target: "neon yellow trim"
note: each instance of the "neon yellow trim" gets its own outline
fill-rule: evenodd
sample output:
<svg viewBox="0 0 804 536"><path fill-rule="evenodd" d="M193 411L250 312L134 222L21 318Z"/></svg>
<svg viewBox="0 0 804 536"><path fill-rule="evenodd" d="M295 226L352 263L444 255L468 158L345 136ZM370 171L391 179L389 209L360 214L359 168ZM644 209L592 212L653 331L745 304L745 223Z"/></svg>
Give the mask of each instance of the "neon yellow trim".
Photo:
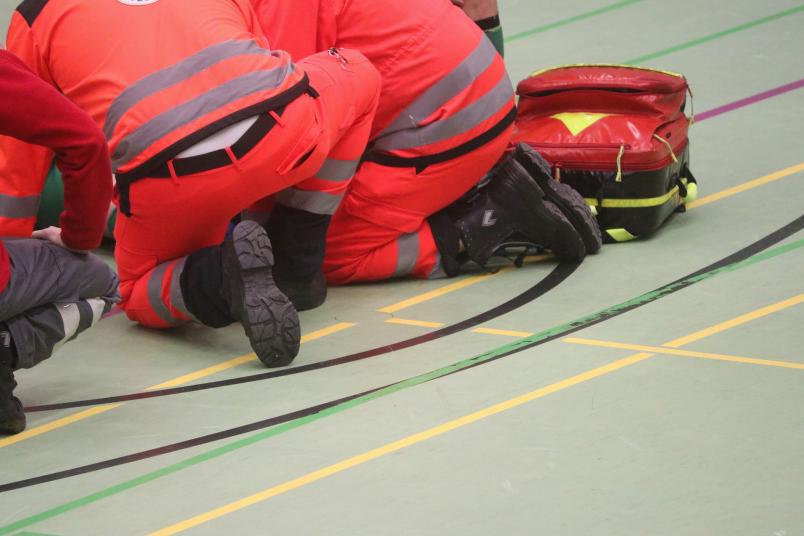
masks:
<svg viewBox="0 0 804 536"><path fill-rule="evenodd" d="M612 116L614 114L581 112L565 112L553 115L551 118L556 119L564 124L574 137L576 136L597 122L606 117Z"/></svg>
<svg viewBox="0 0 804 536"><path fill-rule="evenodd" d="M685 204L691 203L697 200L699 192L698 189L698 185L695 183L688 183L687 186L687 195L683 200Z"/></svg>
<svg viewBox="0 0 804 536"><path fill-rule="evenodd" d="M625 242L633 240L638 237L634 236L626 230L621 228L616 229L606 229L605 232L613 239L617 242Z"/></svg>
<svg viewBox="0 0 804 536"><path fill-rule="evenodd" d="M640 70L659 73L675 77L686 78L682 74L670 71L652 68L634 66L630 65L601 63L597 64L585 64L582 63L578 64L570 64L553 67L535 71L529 77L535 77L554 70L583 67L616 67Z"/></svg>
<svg viewBox="0 0 804 536"><path fill-rule="evenodd" d="M663 205L674 197L678 198L679 205L681 201L678 186L676 186L666 194L662 196L651 198L629 199L603 199L601 204L597 199L591 198L586 198L585 201L591 207L601 206L603 208L641 208L659 206Z"/></svg>

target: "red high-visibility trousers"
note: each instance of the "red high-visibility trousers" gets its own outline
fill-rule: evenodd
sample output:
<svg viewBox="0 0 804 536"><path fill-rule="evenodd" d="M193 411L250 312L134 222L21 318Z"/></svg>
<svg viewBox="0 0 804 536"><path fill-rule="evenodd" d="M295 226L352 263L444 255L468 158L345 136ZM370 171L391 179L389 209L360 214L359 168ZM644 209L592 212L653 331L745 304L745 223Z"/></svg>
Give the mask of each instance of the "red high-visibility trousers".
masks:
<svg viewBox="0 0 804 536"><path fill-rule="evenodd" d="M358 281L382 280L397 277L438 278L446 276L427 218L450 204L479 182L501 157L509 143L512 127L482 147L470 153L448 161L430 166L420 173L412 168L389 167L371 162L364 163L357 172L350 189L332 220L328 234L324 271L330 284L345 284ZM373 191L365 186L375 186Z"/></svg>
<svg viewBox="0 0 804 536"><path fill-rule="evenodd" d="M339 56L323 52L297 62L310 76L311 86L320 96L303 95L288 105L276 124L256 146L239 160L229 153L233 160L230 165L200 173L165 179L143 179L132 184L130 190L131 216L119 215L115 229L116 247L115 255L121 280L122 307L129 318L149 327L164 328L193 319L184 304L179 283L186 256L199 249L220 244L232 217L256 201L295 185L298 197L320 203L339 202L352 176L344 176L343 169L351 164L355 168L366 146L379 95L380 79L376 69L358 52L339 49ZM317 176L335 169L333 176Z"/></svg>
<svg viewBox="0 0 804 536"><path fill-rule="evenodd" d="M502 59L483 36L474 50L455 71L445 73L437 84L415 98L393 123L402 125L388 134L381 133L373 142L374 150L380 148L380 156L374 160L370 148L329 228L324 268L329 283L336 284L410 276L422 278L437 278L455 274L457 259L453 259L449 271L437 247L427 218L449 205L478 183L502 156L510 140L515 112L514 95ZM445 81L460 83L468 71L474 77L460 92L445 103L440 102L453 89ZM430 117L410 126L419 109L434 110ZM416 162L435 162L424 166Z"/></svg>

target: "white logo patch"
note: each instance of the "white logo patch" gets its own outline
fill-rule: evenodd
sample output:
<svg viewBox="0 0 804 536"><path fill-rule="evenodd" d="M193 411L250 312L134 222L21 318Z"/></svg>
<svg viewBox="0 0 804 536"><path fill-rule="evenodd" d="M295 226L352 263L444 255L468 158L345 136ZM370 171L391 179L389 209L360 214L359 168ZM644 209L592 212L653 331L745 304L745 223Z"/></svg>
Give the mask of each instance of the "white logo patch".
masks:
<svg viewBox="0 0 804 536"><path fill-rule="evenodd" d="M152 4L157 2L160 0L118 0L120 3L131 6L140 6Z"/></svg>
<svg viewBox="0 0 804 536"><path fill-rule="evenodd" d="M482 227L489 227L494 225L497 221L495 217L495 214L493 210L485 210L482 222Z"/></svg>

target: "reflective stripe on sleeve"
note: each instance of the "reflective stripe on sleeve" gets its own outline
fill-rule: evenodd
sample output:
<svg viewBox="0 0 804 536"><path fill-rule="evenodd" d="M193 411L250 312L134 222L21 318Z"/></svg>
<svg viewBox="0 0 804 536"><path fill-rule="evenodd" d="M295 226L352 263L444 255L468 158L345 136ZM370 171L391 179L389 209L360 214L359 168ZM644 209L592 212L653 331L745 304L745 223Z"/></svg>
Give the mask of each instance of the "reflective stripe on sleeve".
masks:
<svg viewBox="0 0 804 536"><path fill-rule="evenodd" d="M191 100L167 110L143 124L119 142L112 156L113 170L116 172L140 154L171 132L184 126L235 101L264 90L279 87L296 69L295 64L289 63L281 67L249 73L230 80Z"/></svg>
<svg viewBox="0 0 804 536"><path fill-rule="evenodd" d="M0 194L0 217L11 218L31 218L37 216L40 203L40 195L26 196L14 196L6 194Z"/></svg>
<svg viewBox="0 0 804 536"><path fill-rule="evenodd" d="M507 73L494 88L469 106L444 119L425 126L396 132L376 141L373 150L386 151L401 150L424 146L444 141L470 131L500 111L514 97L513 88Z"/></svg>
<svg viewBox="0 0 804 536"><path fill-rule="evenodd" d="M418 127L420 123L433 114L441 107L473 84L477 78L491 66L497 52L488 39L483 38L475 50L460 64L451 72L425 92L396 118L390 126L386 127L377 137L379 139L399 131Z"/></svg>
<svg viewBox="0 0 804 536"><path fill-rule="evenodd" d="M142 79L126 89L112 103L107 114L103 130L107 140L111 140L118 123L126 113L144 99L184 81L221 62L238 56L251 55L271 55L271 51L260 47L255 40L241 41L231 40L211 46L171 66L156 72Z"/></svg>

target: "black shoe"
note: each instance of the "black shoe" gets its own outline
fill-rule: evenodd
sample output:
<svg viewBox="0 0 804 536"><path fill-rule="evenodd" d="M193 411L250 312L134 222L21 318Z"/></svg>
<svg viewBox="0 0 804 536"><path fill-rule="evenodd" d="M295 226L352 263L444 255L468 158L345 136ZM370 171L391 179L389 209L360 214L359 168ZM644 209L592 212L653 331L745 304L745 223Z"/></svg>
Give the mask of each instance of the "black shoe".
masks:
<svg viewBox="0 0 804 536"><path fill-rule="evenodd" d="M300 343L300 326L297 313L289 299L277 288L272 275L272 267L274 259L270 241L265 230L257 222L245 221L237 225L223 244L222 256L224 295L229 305L232 316L241 322L252 347L259 358L267 367L287 366L298 354Z"/></svg>
<svg viewBox="0 0 804 536"><path fill-rule="evenodd" d="M514 152L514 158L523 166L544 192L545 198L557 206L572 224L581 236L588 253L596 253L602 248L602 238L600 228L594 216L581 195L571 187L552 178L550 165L536 150L524 143L519 143Z"/></svg>
<svg viewBox="0 0 804 536"><path fill-rule="evenodd" d="M0 434L5 435L17 434L23 431L26 427L26 418L20 400L13 396L13 390L17 386L11 365L4 360L0 358Z"/></svg>
<svg viewBox="0 0 804 536"><path fill-rule="evenodd" d="M274 272L274 278L278 287L291 301L297 311L304 311L316 308L325 302L327 295L327 283L324 274L319 269L311 280L298 280L286 279L277 272Z"/></svg>
<svg viewBox="0 0 804 536"><path fill-rule="evenodd" d="M470 200L462 199L447 209L454 218L468 257L482 266L502 247L511 242L526 243L551 249L560 260L580 261L585 255L584 243L572 225L557 207L544 198L544 194L536 182L532 180L526 170L512 158L508 158L491 171L489 183Z"/></svg>

